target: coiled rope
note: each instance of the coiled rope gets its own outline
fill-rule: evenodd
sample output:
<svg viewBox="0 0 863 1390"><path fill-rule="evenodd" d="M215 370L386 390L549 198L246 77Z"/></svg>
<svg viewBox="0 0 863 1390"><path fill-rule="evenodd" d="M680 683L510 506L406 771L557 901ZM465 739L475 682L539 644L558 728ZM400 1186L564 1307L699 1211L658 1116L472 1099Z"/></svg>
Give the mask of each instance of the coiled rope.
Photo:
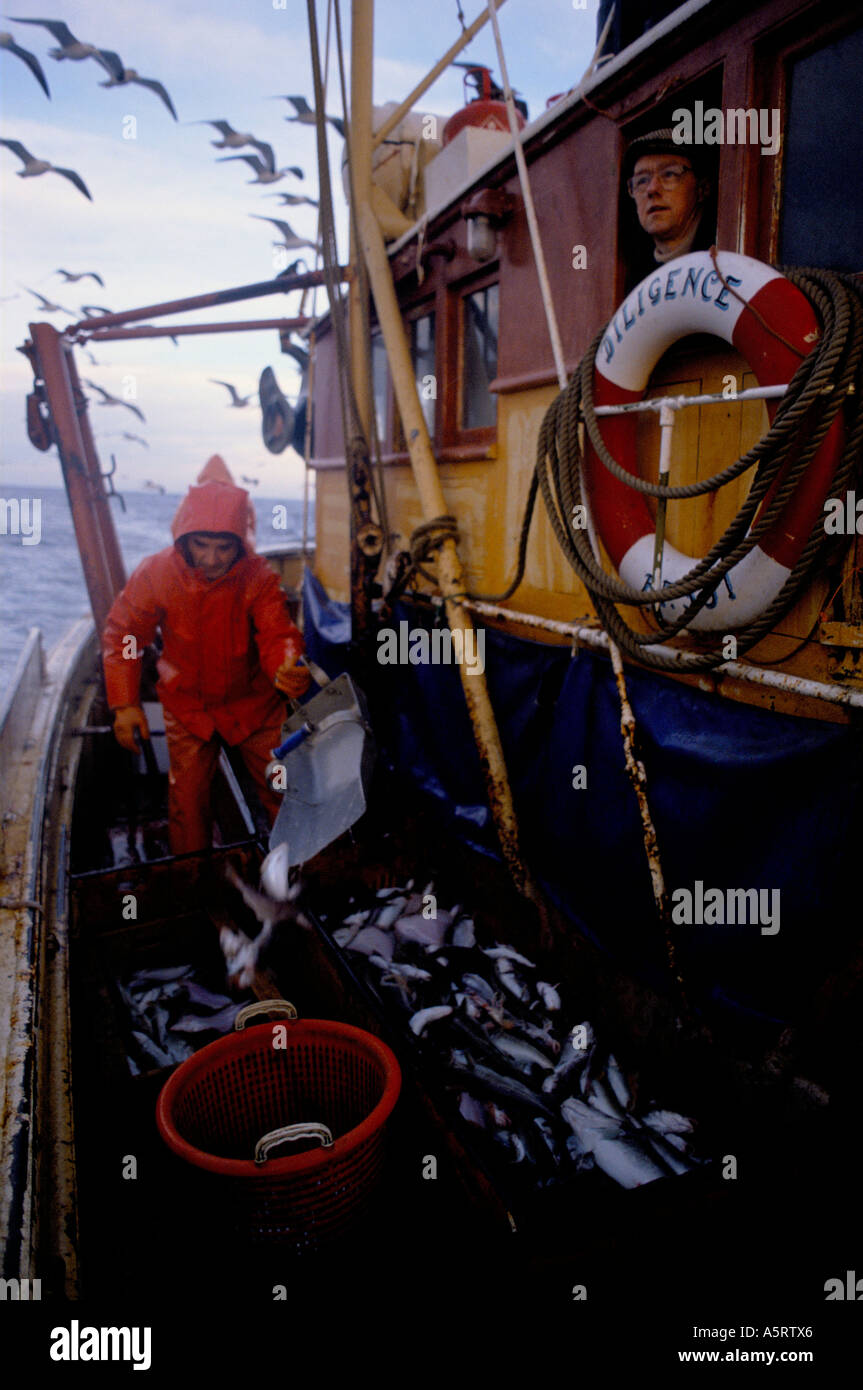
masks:
<svg viewBox="0 0 863 1390"><path fill-rule="evenodd" d="M846 445L832 482L833 495L840 495L858 470L863 446L863 412L859 395L863 357L863 289L851 276L809 268L781 272L812 301L824 330L818 344L801 361L767 433L744 456L709 479L684 486L665 486L636 477L612 458L600 434L593 402L594 358L606 328L595 337L566 388L554 399L540 427L535 474L525 512L517 578L507 591L507 597L521 580L525 539L538 486L556 536L572 568L588 590L598 614L610 636L641 663L660 669L679 669L675 654L657 649L689 625L693 616L705 606L723 579L775 524L820 446L839 409L846 408ZM753 468L758 469L745 503L712 549L681 580L662 589L639 590L605 571L593 553L587 532L569 525L575 506L584 505L583 460L577 431L581 420L601 463L616 477L639 492L672 500L696 497L714 491ZM792 606L833 544L819 517L795 565L778 594L759 617L736 631L739 652L753 647ZM636 630L621 617L616 603L652 609L678 598L692 599L679 619L647 634ZM720 649L691 656L686 669L717 667L725 658ZM776 492L755 522L760 504L778 479Z"/></svg>
<svg viewBox="0 0 863 1390"><path fill-rule="evenodd" d="M505 602L521 584L525 570L528 536L537 494L541 490L554 533L573 570L589 592L598 615L610 636L640 663L660 669L681 669L672 649L665 653L657 648L681 632L709 600L727 573L754 547L780 516L841 407L846 409L846 445L832 482L832 495L840 495L859 471L863 445L863 286L850 275L810 268L781 270L809 298L821 320L822 334L818 344L803 358L766 434L742 457L709 479L683 486L664 486L633 475L613 458L600 435L593 399L595 353L608 328L603 327L590 345L569 382L551 404L539 430L536 461L520 530L516 573L502 594L465 593L465 597L486 602ZM638 590L604 570L594 554L586 530L569 525L575 506L584 505L583 461L577 428L582 421L602 465L628 486L650 496L676 501L712 493L754 467L758 470L747 499L723 535L681 580L660 590ZM784 586L759 617L736 632L739 654L753 647L793 605L834 543L819 518ZM657 606L685 596L693 599L679 619L647 634L633 629L619 614L616 603L657 610ZM687 654L686 670L714 668L726 659L720 650ZM751 525L766 494L784 472L775 494L755 524Z"/></svg>

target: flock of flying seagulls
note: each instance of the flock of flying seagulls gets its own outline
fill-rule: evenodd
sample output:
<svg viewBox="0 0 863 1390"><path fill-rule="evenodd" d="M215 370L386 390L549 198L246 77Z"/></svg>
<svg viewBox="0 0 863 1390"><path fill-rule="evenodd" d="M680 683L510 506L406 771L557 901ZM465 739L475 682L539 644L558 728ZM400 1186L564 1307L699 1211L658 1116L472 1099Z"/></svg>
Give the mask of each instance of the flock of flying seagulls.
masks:
<svg viewBox="0 0 863 1390"><path fill-rule="evenodd" d="M143 77L133 68L127 68L117 53L93 43L79 41L63 21L9 16L12 22L37 26L47 29L58 45L47 52L56 61L93 59L107 74L107 80L99 83L102 88L112 88L136 83L153 91L165 105L174 120L178 119L171 97L162 83L155 79ZM194 123L212 125L223 138L211 142L215 148L236 150L250 145L258 152L223 156L217 162L243 161L253 170L255 177L247 181L251 184L273 184L289 174L301 180L305 174L298 165L278 167L272 146L249 133L234 130L226 119L214 119ZM82 177L74 170L62 168L32 154L18 141L3 139L0 144L10 149L22 162L23 168L17 171L20 177L35 177L48 172L55 172L70 180L89 201L94 200ZM25 62L49 99L50 91L44 71L37 56L15 42L14 34L0 32L0 47ZM315 112L302 95L277 97L291 103L295 114L284 118L289 122L311 125L316 121ZM285 203L317 205L315 200L299 195L282 194ZM324 118L344 137L344 121L328 115Z"/></svg>
<svg viewBox="0 0 863 1390"><path fill-rule="evenodd" d="M141 77L135 69L127 68L117 53L77 39L63 21L10 17L12 22L39 26L47 29L56 41L58 47L50 49L48 55L56 61L94 59L108 75L108 80L98 85L107 88L136 83L153 91L161 99L176 122L177 115L170 97L163 85L156 80ZM93 201L92 196L83 179L77 171L57 166L32 154L19 141L2 139L0 145L10 149L22 162L23 168L17 171L21 178L35 177L48 172L56 172L69 180L88 200ZM0 36L0 48L10 52L26 63L49 99L51 94L44 72L36 56L16 43L12 34L3 32Z"/></svg>
<svg viewBox="0 0 863 1390"><path fill-rule="evenodd" d="M113 312L104 306L85 305L76 313L35 290L21 286L37 300L41 311L45 313L62 312L77 322L81 316L90 317ZM122 406L133 412L142 422L146 422L142 410L131 402L112 395L92 380L85 378L82 383L101 397L95 404L105 406ZM246 408L254 398L254 393L241 396L233 383L219 379L208 378L210 382L224 387L229 394L228 408ZM65 284L73 284L90 277L104 288L104 281L101 275L96 271L74 272L59 267L53 273L62 277ZM309 360L308 351L298 344L286 344L284 350L296 360L301 370L305 370ZM123 430L117 435L105 437L120 437L129 442L135 442L148 449L148 441L141 436ZM165 493L165 487L148 480L142 484L145 489ZM241 479L246 485L258 487L260 479L241 475ZM86 349L91 362L96 366L96 358Z"/></svg>
<svg viewBox="0 0 863 1390"><path fill-rule="evenodd" d="M117 53L93 43L79 41L63 21L9 17L13 22L47 29L57 44L47 52L54 61L95 61L108 77L97 85L108 88L137 84L150 90L159 98L176 122L177 114L169 93L160 81L140 76L136 69L127 67ZM270 185L289 175L302 181L305 171L297 165L278 166L272 145L249 132L235 129L225 118L191 122L211 126L220 136L210 142L216 150L245 151L220 157L216 162L244 161L255 174L249 184ZM90 202L93 197L79 173L33 155L20 141L0 138L0 146L9 149L23 164L16 172L23 179L54 171L72 183ZM52 94L39 57L17 43L13 34L0 31L0 48L24 62L49 100ZM41 312L65 314L75 322L113 312L104 306L83 305L77 312L26 286L20 286L37 301ZM298 235L285 220L249 214L276 227L283 240L272 245L290 249L308 248L319 251L321 244ZM113 395L90 379L84 379L84 385L99 396L96 405L125 407L145 423L145 415L137 405ZM298 95L273 98L291 103L295 114L284 117L290 123L314 125L317 115L304 97ZM52 273L62 279L64 286L90 279L104 289L104 278L96 271L75 271L59 268ZM231 382L210 378L211 383L224 387L229 394L228 408L245 408L254 399L253 394L242 395ZM280 192L268 195L279 199L284 206L319 206L316 200L303 194ZM141 436L123 430L118 436L149 449L149 443ZM344 122L327 114L326 121L344 138ZM302 347L296 346L291 350L302 367L309 356ZM241 475L243 483L257 488L260 479ZM148 480L143 487L164 493L164 487ZM282 274L292 273L306 263L299 259ZM99 364L87 347L83 348L93 366Z"/></svg>
<svg viewBox="0 0 863 1390"><path fill-rule="evenodd" d="M35 25L47 28L60 47L49 50L49 56L59 62L65 59L80 61L89 58L95 59L108 74L108 81L98 84L106 88L136 83L155 92L163 102L175 120L177 116L171 99L163 85L156 80L141 77L135 69L127 68L117 53L76 39L63 21L10 17L13 22ZM41 67L34 55L15 45L12 34L3 34L0 38L0 45L9 49L24 60L33 72L49 99L50 92Z"/></svg>

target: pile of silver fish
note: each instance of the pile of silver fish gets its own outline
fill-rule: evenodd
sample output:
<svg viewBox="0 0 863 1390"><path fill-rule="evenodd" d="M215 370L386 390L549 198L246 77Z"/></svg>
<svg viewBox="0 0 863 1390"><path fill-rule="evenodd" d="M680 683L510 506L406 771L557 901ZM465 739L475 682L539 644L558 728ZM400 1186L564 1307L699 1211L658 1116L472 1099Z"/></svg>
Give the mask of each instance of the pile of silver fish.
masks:
<svg viewBox="0 0 863 1390"><path fill-rule="evenodd" d="M389 999L457 1095L457 1109L481 1141L522 1172L535 1187L550 1186L595 1167L625 1189L691 1170L706 1160L693 1152L694 1121L657 1105L638 1112L623 1073L613 1054L600 1046L590 1021L568 1024L559 985L538 978L538 965L506 943L478 944L472 915L459 905L442 909L431 884L416 892L412 881L403 887L383 888L365 906L351 899L351 911L340 920L323 918L335 944L352 955L352 964L382 1004Z"/></svg>
<svg viewBox="0 0 863 1390"><path fill-rule="evenodd" d="M115 984L128 1015L125 1036L128 1063L132 1073L137 1074L175 1065L184 1060L206 1042L232 1029L235 1017L243 1005L225 995L214 993L197 980L192 964L140 970L124 983L116 979Z"/></svg>

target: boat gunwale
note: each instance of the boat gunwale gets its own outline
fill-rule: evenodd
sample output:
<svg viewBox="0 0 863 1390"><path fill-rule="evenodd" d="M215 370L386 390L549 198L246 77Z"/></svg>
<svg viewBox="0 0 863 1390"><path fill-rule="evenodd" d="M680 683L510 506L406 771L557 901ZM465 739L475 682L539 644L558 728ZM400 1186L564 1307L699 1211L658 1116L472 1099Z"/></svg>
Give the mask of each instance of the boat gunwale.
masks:
<svg viewBox="0 0 863 1390"><path fill-rule="evenodd" d="M44 684L31 721L31 769L27 789L29 804L17 818L28 822L25 854L14 857L12 870L5 875L4 886L11 886L18 906L0 908L0 920L8 916L14 923L10 934L16 966L8 982L9 1028L4 1040L4 1092L0 1149L10 1157L3 1162L4 1183L0 1193L0 1243L3 1247L3 1277L30 1277L38 1217L36 1159L40 1107L39 1064L40 1038L37 1024L51 1005L39 997L41 974L46 958L46 943L59 902L53 909L41 900L50 891L46 872L49 841L63 827L53 824L47 808L57 787L57 774L61 761L61 725L71 717L70 693L74 684L86 677L86 664L95 677L97 652L95 628L91 618L81 618L53 646L47 658ZM68 876L62 878L68 895Z"/></svg>

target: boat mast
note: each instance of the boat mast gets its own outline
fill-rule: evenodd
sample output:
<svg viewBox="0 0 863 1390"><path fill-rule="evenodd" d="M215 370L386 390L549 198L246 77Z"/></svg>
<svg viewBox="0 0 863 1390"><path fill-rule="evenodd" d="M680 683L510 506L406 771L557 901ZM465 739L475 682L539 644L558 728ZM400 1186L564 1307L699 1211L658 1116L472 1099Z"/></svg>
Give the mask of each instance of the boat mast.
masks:
<svg viewBox="0 0 863 1390"><path fill-rule="evenodd" d="M351 217L347 344L343 347L350 384L343 402L350 528L350 592L353 642L360 644L373 628L372 591L385 539L382 527L373 518L371 505L373 493L369 442L373 435L373 404L370 357L368 282L358 250L354 213L358 188L365 197L371 186L372 130L372 59L374 8L372 0L355 3L352 10L350 115L347 133L347 168ZM315 73L316 103L319 107L318 145L322 176L329 180L323 109L324 95L319 66L315 0L307 0ZM335 16L340 45L339 12L336 6Z"/></svg>
<svg viewBox="0 0 863 1390"><path fill-rule="evenodd" d="M356 239L362 249L389 364L392 381L425 525L442 528L436 548L438 578L448 624L463 635L474 627L469 614L453 596L464 594L464 581L452 517L448 515L440 475L419 398L410 351L383 236L373 208L371 168L372 141L370 123L365 129L359 101L370 103L371 44L374 0L354 0L352 37L353 81L358 104L351 118L361 117L357 145L351 133L351 159L354 171L354 205L357 222ZM541 906L541 901L522 860L517 822L504 754L484 674L460 665L459 670L494 821L504 858L517 889Z"/></svg>
<svg viewBox="0 0 863 1390"><path fill-rule="evenodd" d="M371 197L373 140L372 135L372 112L374 0L355 0L352 15L351 40L351 95L349 153L353 198L350 238L350 263L357 268L361 254L354 210ZM354 274L349 285L349 336L352 372L361 426L366 440L371 438L372 399L369 343L366 334L368 319L368 283L365 275Z"/></svg>

